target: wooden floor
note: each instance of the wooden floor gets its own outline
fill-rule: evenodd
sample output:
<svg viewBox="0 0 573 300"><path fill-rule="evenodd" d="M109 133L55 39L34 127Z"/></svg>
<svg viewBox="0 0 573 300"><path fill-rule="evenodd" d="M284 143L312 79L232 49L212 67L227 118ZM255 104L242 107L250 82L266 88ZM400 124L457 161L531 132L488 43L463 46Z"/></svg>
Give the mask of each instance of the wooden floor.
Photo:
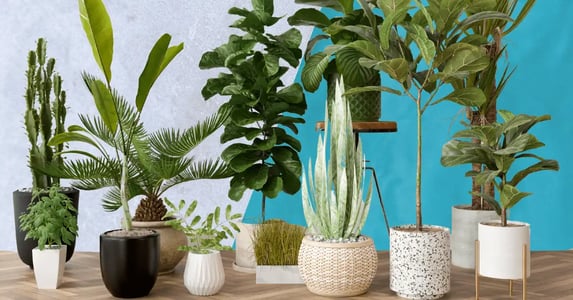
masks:
<svg viewBox="0 0 573 300"><path fill-rule="evenodd" d="M58 290L40 290L36 288L33 272L18 259L14 252L0 252L0 299L15 299L19 300L36 299L114 299L103 285L100 275L98 253L76 252L66 266L64 282ZM532 274L528 281L528 299L573 300L573 252L532 252ZM310 294L304 285L255 285L255 275L236 272L231 267L234 256L233 252L224 252L223 257L226 275L226 282L220 293L206 299L326 299ZM147 299L166 299L197 298L188 294L182 282L184 263L180 263L173 274L158 277L157 283ZM378 273L367 295L347 299L401 299L388 289L388 252L380 252ZM474 299L474 271L453 267L452 271L451 284L451 291L444 299ZM514 298L507 295L507 281L482 278L480 291L481 299L521 299L521 281L514 282Z"/></svg>

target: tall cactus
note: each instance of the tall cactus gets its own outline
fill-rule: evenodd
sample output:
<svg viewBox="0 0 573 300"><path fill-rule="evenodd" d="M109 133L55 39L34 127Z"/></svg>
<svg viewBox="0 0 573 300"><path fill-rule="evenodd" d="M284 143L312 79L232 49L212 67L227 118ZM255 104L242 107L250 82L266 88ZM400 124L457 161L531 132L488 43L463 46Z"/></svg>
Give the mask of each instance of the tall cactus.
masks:
<svg viewBox="0 0 573 300"><path fill-rule="evenodd" d="M55 184L59 184L59 178L49 176L41 172L42 168L51 164L63 164L62 156L58 155L63 149L64 145L60 144L55 147L48 146L48 142L52 136L65 131L64 125L66 114L65 102L67 94L62 89L62 78L54 71L55 61L54 57L46 60L46 41L41 37L37 42L36 51L30 51L28 55L27 86L25 95L26 105L26 111L24 117L25 128L31 145L29 155L29 164L33 177L33 189L45 189Z"/></svg>

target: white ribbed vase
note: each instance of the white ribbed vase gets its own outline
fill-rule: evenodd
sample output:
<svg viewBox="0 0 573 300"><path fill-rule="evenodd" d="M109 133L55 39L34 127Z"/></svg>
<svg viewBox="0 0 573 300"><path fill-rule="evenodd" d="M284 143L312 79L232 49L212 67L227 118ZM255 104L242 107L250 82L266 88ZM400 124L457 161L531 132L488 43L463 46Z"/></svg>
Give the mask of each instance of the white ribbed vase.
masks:
<svg viewBox="0 0 573 300"><path fill-rule="evenodd" d="M523 249L525 244L527 247L525 257L527 261L527 267L526 272L528 278L530 274L530 225L526 223L512 221L505 227L500 226L500 220L493 221L481 222L478 228L479 250L479 271L480 275L492 278L503 279L523 279L523 262L524 264Z"/></svg>
<svg viewBox="0 0 573 300"><path fill-rule="evenodd" d="M396 292L398 296L409 299L438 299L450 291L450 267L451 263L450 248L450 237L448 228L438 226L424 225L422 231L415 231L415 225L396 226L390 229L390 289Z"/></svg>
<svg viewBox="0 0 573 300"><path fill-rule="evenodd" d="M191 294L201 296L208 296L216 294L223 287L225 280L225 275L221 256L219 251L213 251L212 253L206 254L197 254L189 252L187 258L184 274L184 285Z"/></svg>
<svg viewBox="0 0 573 300"><path fill-rule="evenodd" d="M472 210L470 205L462 205L452 207L452 232L451 237L452 263L454 266L471 269L474 269L475 265L475 241L478 237L478 224L482 221L492 220L498 218L497 213L493 210Z"/></svg>

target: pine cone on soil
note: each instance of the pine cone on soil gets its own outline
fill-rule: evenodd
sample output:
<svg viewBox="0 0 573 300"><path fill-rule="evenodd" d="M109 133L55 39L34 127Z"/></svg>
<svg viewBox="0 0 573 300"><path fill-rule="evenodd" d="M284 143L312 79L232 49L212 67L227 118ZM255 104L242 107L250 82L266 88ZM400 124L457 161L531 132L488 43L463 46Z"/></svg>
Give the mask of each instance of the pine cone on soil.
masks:
<svg viewBox="0 0 573 300"><path fill-rule="evenodd" d="M135 212L134 221L161 221L163 216L167 213L167 209L162 200L163 199L152 197L154 198L146 198L142 199Z"/></svg>

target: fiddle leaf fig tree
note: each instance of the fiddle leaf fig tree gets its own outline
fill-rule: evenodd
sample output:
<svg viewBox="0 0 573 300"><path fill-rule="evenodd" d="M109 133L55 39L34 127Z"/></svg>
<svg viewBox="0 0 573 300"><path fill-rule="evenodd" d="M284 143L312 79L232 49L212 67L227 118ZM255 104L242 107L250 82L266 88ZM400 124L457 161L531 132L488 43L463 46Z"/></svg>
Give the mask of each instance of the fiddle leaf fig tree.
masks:
<svg viewBox="0 0 573 300"><path fill-rule="evenodd" d="M285 86L281 78L290 68L298 66L302 53L299 47L302 38L300 32L293 28L277 35L266 33L266 29L281 19L273 16L274 8L272 0L252 0L252 10L234 7L229 10L229 14L241 17L230 26L245 32L243 35L231 35L227 43L203 54L199 65L201 69L224 68L218 77L209 79L201 91L206 101L216 95L228 97L227 102L220 107L230 111L230 116L221 138L221 143L232 142L222 153L222 157L234 172L230 185L229 198L239 200L247 189L260 191L263 197L262 216L264 221L265 197L274 198L282 191L292 195L300 189L301 164L298 154L301 149L301 144L294 135L298 133L297 125L305 122L300 116L305 112L307 106L301 86L296 83Z"/></svg>
<svg viewBox="0 0 573 300"><path fill-rule="evenodd" d="M376 70L382 71L399 84L403 93L412 101L416 109L417 119L416 207L416 229L422 230L422 203L421 192L422 170L422 135L423 129L422 116L430 106L446 100L465 106L477 107L483 104L485 97L483 91L476 87L458 88L443 96L440 92L444 86L450 85L486 68L490 63L485 48L470 44L473 36L466 31L471 25L490 19L509 19L505 14L493 11L484 11L479 14L468 15L467 11L474 5L480 4L467 0L452 1L448 0L429 1L425 4L418 0L382 0L376 1L358 0L370 22L378 24L376 36L362 26L351 26L344 29L361 34L368 44L366 48L363 41L356 41L347 46L359 49L364 57L359 60L361 65ZM379 24L375 15L380 11L383 15L383 21ZM349 93L361 91L366 88L354 88ZM398 49L398 51L388 51L392 49Z"/></svg>
<svg viewBox="0 0 573 300"><path fill-rule="evenodd" d="M518 191L517 185L530 174L546 170L559 170L558 161L545 159L529 151L546 146L528 131L538 123L550 120L550 115L545 115L537 117L523 114L515 115L508 111L499 111L504 122L473 126L456 133L453 139L443 146L441 162L444 166L454 166L462 164L475 163L483 164L486 168L479 172L473 171L466 172L466 176L474 176L478 184L493 183L498 193L498 199L484 193L480 194L497 212L501 217L502 226L507 226L507 211L531 193ZM534 161L520 170L514 170L521 165L518 161ZM480 144L475 144L472 139L480 139Z"/></svg>

